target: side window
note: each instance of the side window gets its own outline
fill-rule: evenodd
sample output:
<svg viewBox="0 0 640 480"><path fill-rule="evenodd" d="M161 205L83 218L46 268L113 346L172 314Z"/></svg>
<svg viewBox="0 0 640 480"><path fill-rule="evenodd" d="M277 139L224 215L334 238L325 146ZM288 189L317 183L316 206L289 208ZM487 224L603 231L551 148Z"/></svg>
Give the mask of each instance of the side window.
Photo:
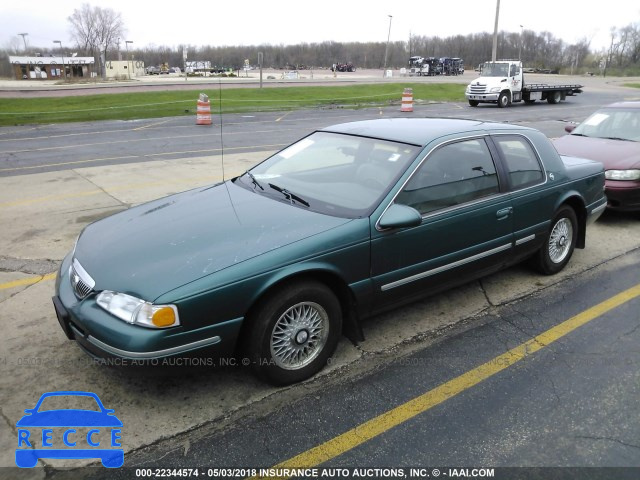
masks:
<svg viewBox="0 0 640 480"><path fill-rule="evenodd" d="M483 139L474 139L445 145L432 152L419 168L396 199L397 203L408 205L416 209L422 214L472 201L484 197L499 193L499 185L495 167L486 143Z"/></svg>
<svg viewBox="0 0 640 480"><path fill-rule="evenodd" d="M505 160L511 183L513 189L519 189L539 183L544 179L544 176L540 164L534 151L530 144L524 138L517 136L495 136L493 138L495 143L500 150Z"/></svg>

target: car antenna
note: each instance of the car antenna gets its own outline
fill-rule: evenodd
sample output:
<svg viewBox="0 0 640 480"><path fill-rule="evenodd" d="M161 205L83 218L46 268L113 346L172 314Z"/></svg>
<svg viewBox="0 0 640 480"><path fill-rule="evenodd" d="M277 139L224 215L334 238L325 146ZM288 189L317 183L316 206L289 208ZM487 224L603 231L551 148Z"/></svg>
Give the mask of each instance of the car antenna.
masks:
<svg viewBox="0 0 640 480"><path fill-rule="evenodd" d="M222 107L222 95L221 80L219 77L219 103L219 109L218 107L219 113L220 126L219 128L221 147L221 157L222 179L223 183L225 182L226 178L225 179L224 158L224 150L223 133L222 128L223 130Z"/></svg>
<svg viewBox="0 0 640 480"><path fill-rule="evenodd" d="M230 204L239 223L241 223L240 219L235 208L235 206L230 194L229 187L226 181L225 175L224 160L224 150L223 131L222 102L222 95L221 80L219 77L219 100L218 111L220 123L219 132L220 132L221 152L222 181L225 187L229 200Z"/></svg>

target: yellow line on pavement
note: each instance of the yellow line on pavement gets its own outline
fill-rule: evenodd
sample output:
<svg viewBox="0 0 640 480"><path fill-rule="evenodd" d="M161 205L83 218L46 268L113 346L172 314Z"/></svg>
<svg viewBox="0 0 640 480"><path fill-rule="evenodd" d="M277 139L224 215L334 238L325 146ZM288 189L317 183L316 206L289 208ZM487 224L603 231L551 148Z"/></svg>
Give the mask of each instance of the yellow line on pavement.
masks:
<svg viewBox="0 0 640 480"><path fill-rule="evenodd" d="M17 280L5 283L0 284L0 290L4 290L22 286L27 286L43 281L48 280L55 279L57 274L55 273L51 273L45 275Z"/></svg>
<svg viewBox="0 0 640 480"><path fill-rule="evenodd" d="M272 468L285 470L289 469L310 468L321 464L347 452L463 392L549 345L588 322L631 300L640 296L640 284L602 302L555 326L528 341L449 381L340 435L283 462Z"/></svg>

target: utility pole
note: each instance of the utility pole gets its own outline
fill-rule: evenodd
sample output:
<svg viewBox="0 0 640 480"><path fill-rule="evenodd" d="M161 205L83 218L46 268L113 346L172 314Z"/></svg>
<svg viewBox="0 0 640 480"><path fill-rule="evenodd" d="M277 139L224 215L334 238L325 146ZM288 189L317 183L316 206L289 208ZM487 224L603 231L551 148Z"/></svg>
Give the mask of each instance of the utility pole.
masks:
<svg viewBox="0 0 640 480"><path fill-rule="evenodd" d="M498 26L499 14L500 4L500 0L497 0L496 9L496 10L493 39L492 52L492 62L495 62L497 57L497 48Z"/></svg>
<svg viewBox="0 0 640 480"><path fill-rule="evenodd" d="M131 77L131 67L133 67L133 61L131 61L131 66L129 63L130 58L129 56L129 52L128 45L133 43L133 41L125 40L125 43L127 55L127 62L128 78L130 81Z"/></svg>

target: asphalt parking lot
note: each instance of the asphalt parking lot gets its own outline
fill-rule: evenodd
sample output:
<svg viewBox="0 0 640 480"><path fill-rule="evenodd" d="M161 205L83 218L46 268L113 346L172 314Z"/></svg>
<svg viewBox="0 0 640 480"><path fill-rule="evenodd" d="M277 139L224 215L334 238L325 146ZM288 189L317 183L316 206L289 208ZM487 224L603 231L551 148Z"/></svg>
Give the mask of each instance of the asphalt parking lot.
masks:
<svg viewBox="0 0 640 480"><path fill-rule="evenodd" d="M51 302L55 270L85 224L131 206L169 194L221 181L223 172L220 151L203 152L185 147L183 155L178 148L172 156L134 154L125 162L98 161L72 164L82 159L78 150L69 149L56 168L25 169L13 175L0 176L0 316L4 334L0 339L0 401L2 416L0 423L0 468L14 465L16 422L26 408L32 408L42 393L57 390L83 390L97 393L107 408L114 409L125 426L124 454L207 425L229 422L259 408L269 412L285 398L302 397L309 391L318 391L327 379L350 374L375 358L410 347L433 335L446 335L450 326L545 289L632 252L640 247L640 220L637 215L606 213L588 232L586 250L577 250L567 268L555 277L541 277L522 265L365 322L364 326L366 341L356 346L343 338L333 361L318 377L301 385L279 389L258 382L242 367L197 368L150 372L98 365L65 337L57 322ZM253 143L262 147L224 153L224 171L226 179L241 173L273 151L302 134L313 125L292 126L306 117L319 116L314 112L299 112L286 119L280 115L261 119L263 127L290 129L281 139ZM563 122L587 115L601 94L606 100L639 97L634 90L602 84L584 101L577 102L576 109L561 111L570 119L550 115L554 105L527 109L526 121L551 135L561 135ZM0 130L0 150L14 160L20 157L10 141L20 135L34 140L47 128L14 127ZM434 111L467 115L465 104L416 107L415 115L432 115ZM392 108L341 114L346 117L393 116L398 112ZM48 461L56 467L86 465L87 461ZM480 109L473 112L495 118L501 113L498 109ZM185 134L199 132L192 122L178 125ZM320 116L317 124L336 123L330 116ZM134 125L141 136L149 123ZM517 107L506 113L521 117ZM95 154L109 150L104 144ZM88 131L105 126L90 125ZM17 163L7 169L27 166ZM214 143L214 135L203 141ZM57 139L69 143L69 137Z"/></svg>

